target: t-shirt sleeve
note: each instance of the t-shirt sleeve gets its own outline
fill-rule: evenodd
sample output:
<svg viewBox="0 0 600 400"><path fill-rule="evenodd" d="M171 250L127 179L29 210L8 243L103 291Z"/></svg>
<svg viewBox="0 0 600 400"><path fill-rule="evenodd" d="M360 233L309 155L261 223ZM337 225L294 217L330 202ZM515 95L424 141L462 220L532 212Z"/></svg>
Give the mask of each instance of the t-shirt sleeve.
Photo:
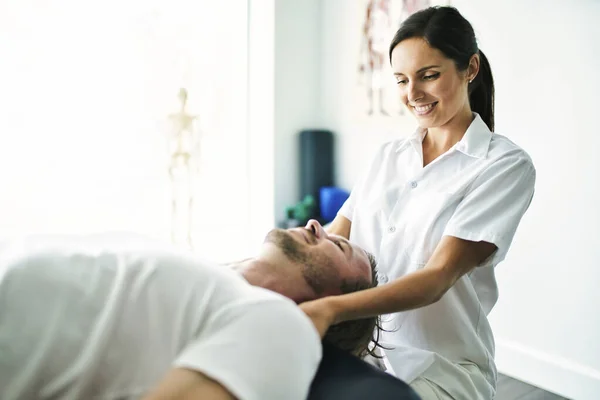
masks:
<svg viewBox="0 0 600 400"><path fill-rule="evenodd" d="M318 367L322 353L321 342L316 330L306 315L293 303L283 298L252 303L242 302L230 305L220 310L206 322L197 339L184 350L175 362L175 366L199 371L220 383L240 400L259 400L278 399L303 400L307 398L310 385Z"/></svg>
<svg viewBox="0 0 600 400"><path fill-rule="evenodd" d="M497 161L477 177L455 211L444 231L444 235L452 236L471 241L485 241L495 244L498 248L495 253L484 262L482 266L496 265L505 258L517 228L533 197L535 184L536 172L531 160L525 157L507 157Z"/></svg>

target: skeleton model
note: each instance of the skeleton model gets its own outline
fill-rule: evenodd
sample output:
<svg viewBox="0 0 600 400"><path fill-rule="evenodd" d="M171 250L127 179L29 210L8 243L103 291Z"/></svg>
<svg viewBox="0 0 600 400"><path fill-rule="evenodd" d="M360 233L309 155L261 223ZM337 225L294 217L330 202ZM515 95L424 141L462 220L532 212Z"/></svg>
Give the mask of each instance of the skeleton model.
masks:
<svg viewBox="0 0 600 400"><path fill-rule="evenodd" d="M194 204L194 184L199 171L200 137L196 124L197 116L188 114L186 110L188 96L187 89L181 88L178 97L180 104L180 110L168 116L170 128L169 137L169 150L170 154L169 168L172 196L171 227L171 239L174 244L189 249L193 249L192 236L192 219Z"/></svg>

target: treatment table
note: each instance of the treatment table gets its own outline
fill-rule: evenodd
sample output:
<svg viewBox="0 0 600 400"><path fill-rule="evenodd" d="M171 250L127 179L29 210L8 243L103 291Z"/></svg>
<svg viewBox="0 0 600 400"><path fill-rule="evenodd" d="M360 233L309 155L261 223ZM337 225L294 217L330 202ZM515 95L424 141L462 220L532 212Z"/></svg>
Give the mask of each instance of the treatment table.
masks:
<svg viewBox="0 0 600 400"><path fill-rule="evenodd" d="M328 343L323 343L323 357L321 363L311 386L308 400L419 400L419 396L404 382L366 362Z"/></svg>

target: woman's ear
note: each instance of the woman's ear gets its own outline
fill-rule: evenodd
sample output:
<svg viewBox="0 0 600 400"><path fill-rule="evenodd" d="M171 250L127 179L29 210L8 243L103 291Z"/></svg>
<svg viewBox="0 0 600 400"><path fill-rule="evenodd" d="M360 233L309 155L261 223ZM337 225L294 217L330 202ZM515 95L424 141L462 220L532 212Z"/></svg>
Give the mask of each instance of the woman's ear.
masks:
<svg viewBox="0 0 600 400"><path fill-rule="evenodd" d="M469 64L467 70L467 81L472 82L478 74L480 66L480 57L478 53L472 55L469 61Z"/></svg>

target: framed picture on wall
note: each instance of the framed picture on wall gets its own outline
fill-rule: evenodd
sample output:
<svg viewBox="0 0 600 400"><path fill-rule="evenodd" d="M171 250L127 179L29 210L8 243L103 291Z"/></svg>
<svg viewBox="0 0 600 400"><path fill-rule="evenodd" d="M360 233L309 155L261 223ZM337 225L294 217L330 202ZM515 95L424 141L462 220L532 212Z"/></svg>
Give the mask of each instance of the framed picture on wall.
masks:
<svg viewBox="0 0 600 400"><path fill-rule="evenodd" d="M451 1L433 0L361 0L360 16L361 26L357 27L361 32L357 61L357 84L355 90L355 116L361 124L366 124L371 126L385 125L402 123L408 116L403 106L398 99L396 85L389 62L389 45L396 31L402 22L413 13L425 8L438 5L449 5Z"/></svg>

